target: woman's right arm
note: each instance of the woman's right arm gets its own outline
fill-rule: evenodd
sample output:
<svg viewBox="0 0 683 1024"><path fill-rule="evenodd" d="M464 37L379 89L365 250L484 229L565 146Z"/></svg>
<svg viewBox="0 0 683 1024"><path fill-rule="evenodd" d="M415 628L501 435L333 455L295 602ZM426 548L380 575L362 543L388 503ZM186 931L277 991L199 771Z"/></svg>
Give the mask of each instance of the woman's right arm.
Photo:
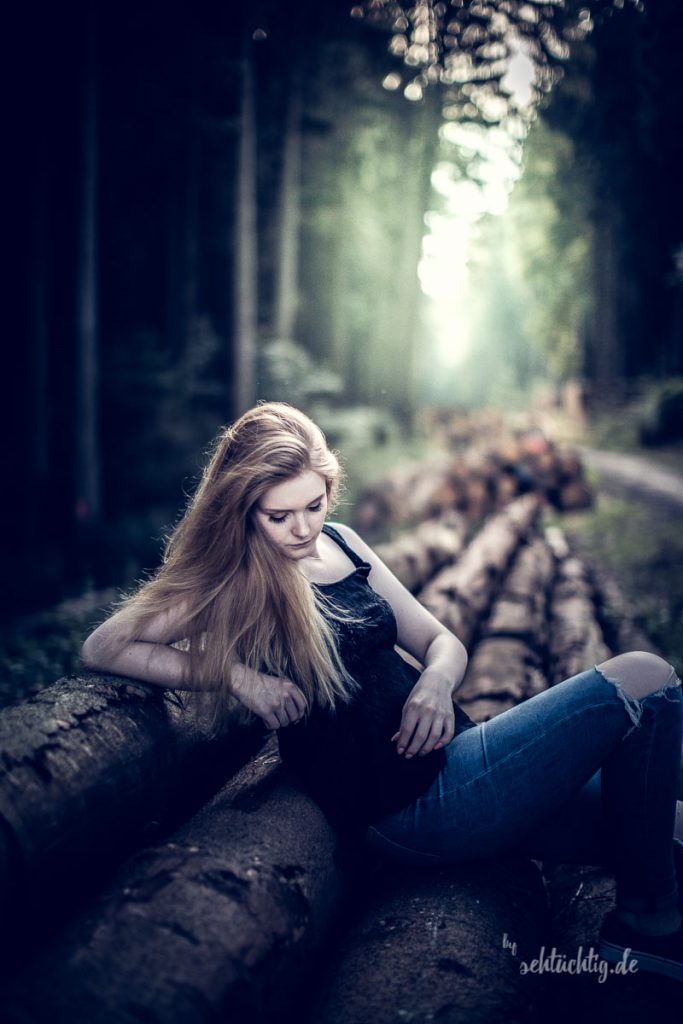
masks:
<svg viewBox="0 0 683 1024"><path fill-rule="evenodd" d="M88 636L82 647L82 660L89 668L125 676L167 688L193 690L205 688L190 676L190 661L188 653L171 646L173 642L183 638L183 615L181 610L161 613L146 626L140 638L134 641L117 642L117 632L126 634L126 609L114 614ZM236 662L231 675L231 691L242 704L261 717L269 729L276 729L299 721L306 709L306 699L303 693L291 680L257 672Z"/></svg>
<svg viewBox="0 0 683 1024"><path fill-rule="evenodd" d="M139 638L133 641L123 639L126 633L127 613L124 609L112 616L99 626L86 638L81 651L81 657L86 666L93 669L134 678L149 683L177 689L198 689L189 676L189 654L169 645L182 638L182 610L162 612L148 624Z"/></svg>

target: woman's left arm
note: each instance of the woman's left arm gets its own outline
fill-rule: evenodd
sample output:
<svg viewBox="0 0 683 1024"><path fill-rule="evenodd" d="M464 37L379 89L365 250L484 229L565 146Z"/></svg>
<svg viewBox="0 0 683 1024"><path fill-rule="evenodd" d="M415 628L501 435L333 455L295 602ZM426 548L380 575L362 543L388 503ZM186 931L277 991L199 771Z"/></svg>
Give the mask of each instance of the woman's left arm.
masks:
<svg viewBox="0 0 683 1024"><path fill-rule="evenodd" d="M341 524L334 524L353 549L373 566L369 578L374 589L390 603L397 621L399 644L425 667L404 705L400 729L391 740L397 741L397 752L407 758L424 755L449 743L453 737L455 722L452 696L464 677L467 661L466 649L459 639L418 602L375 553L351 528Z"/></svg>

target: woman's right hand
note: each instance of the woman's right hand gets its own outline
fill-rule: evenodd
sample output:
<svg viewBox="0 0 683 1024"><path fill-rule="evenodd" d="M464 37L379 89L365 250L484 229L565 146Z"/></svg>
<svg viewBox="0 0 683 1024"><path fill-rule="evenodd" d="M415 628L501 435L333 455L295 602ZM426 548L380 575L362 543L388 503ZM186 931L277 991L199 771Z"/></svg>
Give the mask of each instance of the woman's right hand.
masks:
<svg viewBox="0 0 683 1024"><path fill-rule="evenodd" d="M304 714L307 704L305 696L298 686L285 677L278 677L252 671L245 670L233 673L232 691L243 704L261 718L269 729L277 729L297 722Z"/></svg>

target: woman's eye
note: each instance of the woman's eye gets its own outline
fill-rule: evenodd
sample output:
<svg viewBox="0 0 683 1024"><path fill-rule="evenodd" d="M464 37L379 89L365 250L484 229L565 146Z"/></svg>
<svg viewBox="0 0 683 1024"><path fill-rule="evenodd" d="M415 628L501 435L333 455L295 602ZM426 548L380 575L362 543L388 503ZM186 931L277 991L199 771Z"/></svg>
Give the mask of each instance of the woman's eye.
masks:
<svg viewBox="0 0 683 1024"><path fill-rule="evenodd" d="M280 524L285 522L286 515L284 515L279 517L271 515L269 517L269 521Z"/></svg>
<svg viewBox="0 0 683 1024"><path fill-rule="evenodd" d="M309 506L308 510L312 512L316 512L320 510L322 506L322 502L320 501L313 505Z"/></svg>

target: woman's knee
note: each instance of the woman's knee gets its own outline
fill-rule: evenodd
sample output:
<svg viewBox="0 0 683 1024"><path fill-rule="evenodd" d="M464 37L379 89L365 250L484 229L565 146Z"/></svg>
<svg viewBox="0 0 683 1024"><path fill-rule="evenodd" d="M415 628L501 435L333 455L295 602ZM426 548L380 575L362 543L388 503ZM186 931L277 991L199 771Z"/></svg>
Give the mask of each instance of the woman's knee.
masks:
<svg viewBox="0 0 683 1024"><path fill-rule="evenodd" d="M633 651L615 656L598 665L598 669L608 681L619 684L630 697L641 699L670 685L677 681L675 670L667 661L657 655L643 651Z"/></svg>

